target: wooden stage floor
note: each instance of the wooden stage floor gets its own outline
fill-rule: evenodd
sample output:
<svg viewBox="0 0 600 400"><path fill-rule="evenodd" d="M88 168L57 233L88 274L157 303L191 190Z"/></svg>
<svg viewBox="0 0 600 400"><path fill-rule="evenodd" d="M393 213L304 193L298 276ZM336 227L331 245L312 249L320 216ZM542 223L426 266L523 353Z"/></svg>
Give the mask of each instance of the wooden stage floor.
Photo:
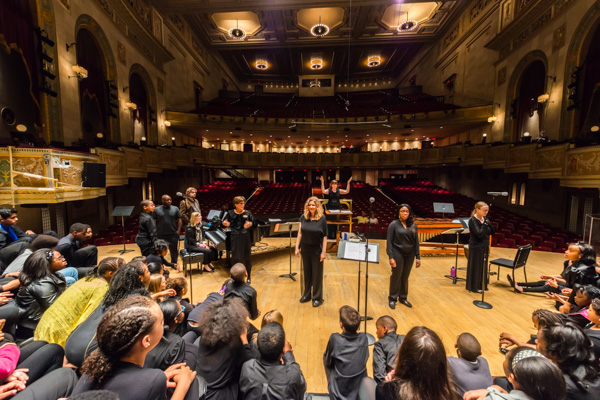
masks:
<svg viewBox="0 0 600 400"><path fill-rule="evenodd" d="M383 240L375 240L380 246L380 264L370 264L369 279L368 314L376 319L383 315L392 315L398 323L398 333L405 333L414 325L424 325L436 331L442 338L448 355L456 355L454 346L457 335L463 332L475 334L482 346L483 355L488 361L493 375L503 374L502 365L504 357L498 350L498 336L503 330L524 338L535 332L530 317L533 310L540 308L553 309L553 302L540 295L526 295L513 293L505 276L511 270L501 269L499 282L494 275L484 299L494 306L491 310L480 309L471 303L482 296L465 291L463 280L454 285L446 277L455 261L454 256L438 256L422 257L422 268L412 270L408 298L413 305L412 310L399 304L394 311L388 307L387 297L390 269ZM289 271L289 256L287 250L253 256L252 286L258 291L258 305L262 313L277 308L283 313L286 336L293 346L295 357L306 377L309 393L327 393L327 383L322 361L323 355L330 333L339 332L338 309L343 305L357 306L357 262L338 260L334 254L328 253L324 266L324 305L314 309L311 303L299 304L301 294L300 283L278 276ZM528 280L538 280L541 273L559 273L562 269L563 254L533 251L527 261ZM216 262L216 273L193 273L193 302L203 301L208 293L218 290L228 276L228 269L224 269ZM516 249L492 248L490 259L501 257L513 259ZM108 256L118 256L123 245L99 247L100 258ZM126 262L140 253L135 244L130 244L126 247L135 251L124 254ZM271 245L287 245L290 239L264 238ZM292 256L292 270L300 274L300 260ZM367 322L367 332L375 335L375 320ZM460 254L458 260L459 267L466 267L466 258ZM523 270L516 270L516 280L523 281ZM364 274L361 298L361 315L364 305ZM368 374L372 377L372 358L368 358ZM465 270L459 270L458 277L465 277ZM260 328L261 316L253 323Z"/></svg>

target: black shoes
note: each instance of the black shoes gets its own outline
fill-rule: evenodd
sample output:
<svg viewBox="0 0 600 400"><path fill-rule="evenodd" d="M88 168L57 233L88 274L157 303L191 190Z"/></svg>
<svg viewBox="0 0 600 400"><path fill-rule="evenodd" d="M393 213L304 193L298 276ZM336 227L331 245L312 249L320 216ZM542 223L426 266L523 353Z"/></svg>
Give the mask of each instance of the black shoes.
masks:
<svg viewBox="0 0 600 400"><path fill-rule="evenodd" d="M302 296L300 300L299 299L300 303L305 303L310 301L311 300L310 296Z"/></svg>
<svg viewBox="0 0 600 400"><path fill-rule="evenodd" d="M314 300L312 304L313 307L318 307L322 305L323 304L323 300Z"/></svg>
<svg viewBox="0 0 600 400"><path fill-rule="evenodd" d="M404 305L409 308L412 308L412 304L407 300L405 299L403 300L399 300L399 304L400 303Z"/></svg>
<svg viewBox="0 0 600 400"><path fill-rule="evenodd" d="M391 309L395 309L395 301L389 301L389 306Z"/></svg>

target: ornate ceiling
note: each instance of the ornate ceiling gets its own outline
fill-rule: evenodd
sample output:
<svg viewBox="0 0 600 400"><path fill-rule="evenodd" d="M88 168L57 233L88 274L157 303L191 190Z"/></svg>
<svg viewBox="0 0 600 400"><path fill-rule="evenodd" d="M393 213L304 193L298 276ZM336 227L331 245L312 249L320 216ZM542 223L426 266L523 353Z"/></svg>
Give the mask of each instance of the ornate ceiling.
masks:
<svg viewBox="0 0 600 400"><path fill-rule="evenodd" d="M310 68L310 59L320 57L325 65L316 73L337 75L337 81L394 77L398 75L424 45L440 38L464 9L466 1L445 1L401 0L392 1L370 0L304 0L257 0L253 1L231 0L152 0L153 4L164 14L178 14L186 19L196 34L211 51L218 52L240 81L271 80L297 82L297 76L314 73ZM398 26L409 21L416 21L416 28L398 31ZM380 58L380 64L375 67L367 67L367 59L374 56ZM255 63L260 60L267 61L268 68L257 68ZM319 37L310 32L321 33L329 29L326 35ZM319 24L324 24L325 28L314 28Z"/></svg>

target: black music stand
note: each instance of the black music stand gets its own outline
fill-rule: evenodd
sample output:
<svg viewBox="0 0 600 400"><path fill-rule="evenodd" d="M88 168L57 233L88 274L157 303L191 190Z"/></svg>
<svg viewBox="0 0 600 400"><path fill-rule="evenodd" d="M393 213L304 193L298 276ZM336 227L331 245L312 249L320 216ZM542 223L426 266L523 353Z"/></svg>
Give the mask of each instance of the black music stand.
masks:
<svg viewBox="0 0 600 400"><path fill-rule="evenodd" d="M292 271L292 232L298 232L299 228L299 222L286 222L284 223L278 223L274 225L273 232L276 233L289 232L289 273L280 275L279 277L288 277L295 282L296 280L295 276L297 273Z"/></svg>
<svg viewBox="0 0 600 400"><path fill-rule="evenodd" d="M368 269L369 263L379 263L379 244L377 243L360 242L344 241L340 241L337 255L338 259L343 259L357 261L359 262L357 300L358 304L357 309L360 313L360 292L361 270L361 263L366 261L365 280L364 316L360 316L364 323L364 332L367 336L369 345L374 344L376 340L371 334L366 332L367 326L367 320L371 320L374 318L367 316L368 290Z"/></svg>
<svg viewBox="0 0 600 400"><path fill-rule="evenodd" d="M450 275L444 275L444 277L452 279L454 285L459 280L465 280L467 279L458 277L458 269L459 271L458 262L459 238L460 234L469 233L469 229L461 228L454 228L446 231L442 232L442 234L456 234L455 263L455 272L454 276ZM465 269L464 267L459 269Z"/></svg>
<svg viewBox="0 0 600 400"><path fill-rule="evenodd" d="M125 229L124 222L124 217L130 217L134 209L134 206L118 206L113 209L111 216L116 217L120 216L122 221L123 243L123 250L120 251L121 256L122 255L127 252L131 252L135 250L127 250L126 247Z"/></svg>

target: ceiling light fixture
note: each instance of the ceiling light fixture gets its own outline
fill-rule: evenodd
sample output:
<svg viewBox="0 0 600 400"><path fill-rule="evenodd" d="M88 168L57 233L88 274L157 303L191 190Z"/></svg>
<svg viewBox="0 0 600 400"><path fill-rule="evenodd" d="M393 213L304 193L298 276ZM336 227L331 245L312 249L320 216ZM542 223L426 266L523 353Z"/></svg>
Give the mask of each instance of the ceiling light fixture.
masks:
<svg viewBox="0 0 600 400"><path fill-rule="evenodd" d="M367 62L367 66L370 67L375 67L380 65L381 61L381 60L380 56L372 56L368 58Z"/></svg>
<svg viewBox="0 0 600 400"><path fill-rule="evenodd" d="M268 62L264 60L257 60L255 64L256 69L265 70L269 68Z"/></svg>
<svg viewBox="0 0 600 400"><path fill-rule="evenodd" d="M310 30L311 34L316 37L323 37L327 35L331 29L326 25L322 23L321 22L321 17L319 17L319 23L313 26Z"/></svg>
<svg viewBox="0 0 600 400"><path fill-rule="evenodd" d="M323 63L322 59L312 59L311 62L310 68L314 70L318 70L322 68L323 67Z"/></svg>
<svg viewBox="0 0 600 400"><path fill-rule="evenodd" d="M237 40L242 40L246 37L246 33L244 29L240 28L239 27L239 22L240 21L236 20L236 27L231 28L228 32L229 35L232 39Z"/></svg>
<svg viewBox="0 0 600 400"><path fill-rule="evenodd" d="M415 20L409 20L408 17L408 12L406 13L407 17L407 21L403 23L398 25L397 30L399 32L408 32L416 30L418 26L418 22Z"/></svg>

